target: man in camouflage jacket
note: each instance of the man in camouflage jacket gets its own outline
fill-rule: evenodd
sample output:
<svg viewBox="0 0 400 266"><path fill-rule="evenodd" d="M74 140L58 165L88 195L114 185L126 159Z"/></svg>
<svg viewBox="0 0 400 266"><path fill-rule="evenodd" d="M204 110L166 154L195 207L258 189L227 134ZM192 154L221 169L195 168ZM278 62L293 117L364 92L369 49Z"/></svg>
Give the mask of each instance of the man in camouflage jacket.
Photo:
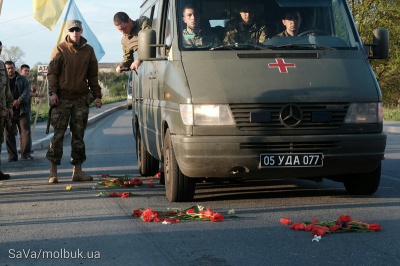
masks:
<svg viewBox="0 0 400 266"><path fill-rule="evenodd" d="M237 17L228 22L226 26L225 32L224 45L243 44L254 44L263 43L267 38L267 29L264 24L259 22L254 19L255 13L255 6L247 4L242 4L239 10L241 15Z"/></svg>
<svg viewBox="0 0 400 266"><path fill-rule="evenodd" d="M12 118L13 114L13 99L9 86L8 73L7 75L6 68L4 62L0 60L0 154L1 152L1 146L4 141L4 132L5 122L6 116L10 118ZM5 180L10 178L10 174L5 174L0 171L0 180ZM1 41L0 44L1 46ZM1 160L0 163L1 165Z"/></svg>
<svg viewBox="0 0 400 266"><path fill-rule="evenodd" d="M186 48L201 48L203 47L208 48L215 47L221 44L221 42L217 36L209 29L200 29L200 15L198 11L194 6L190 4L183 8L183 20L187 26L182 32L183 40L183 46Z"/></svg>

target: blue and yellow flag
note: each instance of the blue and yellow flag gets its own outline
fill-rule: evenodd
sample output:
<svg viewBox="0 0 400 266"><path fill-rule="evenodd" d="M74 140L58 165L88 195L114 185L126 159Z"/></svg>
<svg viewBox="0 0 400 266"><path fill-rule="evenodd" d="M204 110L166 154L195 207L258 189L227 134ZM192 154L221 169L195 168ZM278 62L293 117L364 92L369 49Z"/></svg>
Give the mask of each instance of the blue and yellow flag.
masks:
<svg viewBox="0 0 400 266"><path fill-rule="evenodd" d="M90 28L84 19L78 8L75 3L74 0L70 0L61 29L59 34L57 43L63 42L65 38L68 33L66 27L66 22L70 20L79 20L82 22L82 26L83 30L82 36L87 40L88 44L92 46L96 55L97 60L100 61L101 59L105 54L105 52L102 46L95 35L91 30Z"/></svg>
<svg viewBox="0 0 400 266"><path fill-rule="evenodd" d="M33 0L33 6L34 18L43 25L51 30L53 29L62 13L65 6L68 0Z"/></svg>

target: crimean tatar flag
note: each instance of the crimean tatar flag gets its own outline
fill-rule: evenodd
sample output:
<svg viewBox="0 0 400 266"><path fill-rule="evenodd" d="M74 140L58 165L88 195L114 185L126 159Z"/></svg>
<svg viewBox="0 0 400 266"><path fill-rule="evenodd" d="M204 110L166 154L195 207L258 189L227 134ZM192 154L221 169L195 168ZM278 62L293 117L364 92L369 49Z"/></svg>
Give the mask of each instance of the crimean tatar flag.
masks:
<svg viewBox="0 0 400 266"><path fill-rule="evenodd" d="M87 41L87 43L93 47L97 60L98 62L105 55L105 51L95 35L90 28L84 19L77 6L74 1L75 0L70 0L61 29L59 34L57 43L63 42L65 38L68 33L66 26L66 22L70 20L80 20L82 23L83 32L82 35Z"/></svg>
<svg viewBox="0 0 400 266"><path fill-rule="evenodd" d="M68 0L33 0L33 6L34 18L39 22L51 30L53 29L53 28L56 24Z"/></svg>

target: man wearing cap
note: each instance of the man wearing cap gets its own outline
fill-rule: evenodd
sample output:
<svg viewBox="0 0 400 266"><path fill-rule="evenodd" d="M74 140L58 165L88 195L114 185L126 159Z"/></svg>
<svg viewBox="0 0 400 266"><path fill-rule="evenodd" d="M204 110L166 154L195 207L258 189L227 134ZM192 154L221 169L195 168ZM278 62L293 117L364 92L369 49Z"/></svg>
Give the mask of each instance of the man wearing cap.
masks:
<svg viewBox="0 0 400 266"><path fill-rule="evenodd" d="M54 135L51 141L50 147L45 155L50 162L50 174L49 183L58 183L57 166L61 164L61 160L63 153L63 142L66 129L70 125L71 139L71 163L73 166L72 181L89 181L93 180L92 176L88 175L82 171L81 165L86 159L84 137L84 133L88 120L89 106L93 100L90 95L94 96L94 100L98 109L102 106L102 101L101 88L98 82L98 63L93 49L82 35L83 30L81 21L77 20L69 20L67 24L68 33L63 42L59 44L53 49L49 65L47 77L49 82L49 89L50 103L52 110L50 121L54 129Z"/></svg>
<svg viewBox="0 0 400 266"><path fill-rule="evenodd" d="M285 27L286 29L282 32L275 36L276 37L290 37L297 36L300 27L301 21L302 19L299 10L287 9L282 18L282 23Z"/></svg>
<svg viewBox="0 0 400 266"><path fill-rule="evenodd" d="M151 29L151 20L143 15L138 19L134 21L124 12L117 12L114 16L114 24L117 30L119 30L123 35L121 41L123 52L123 61L116 67L116 72L121 73L123 68L127 69L134 70L138 69L141 63L140 57L134 60L134 53L138 48L138 35L140 30L145 29Z"/></svg>
<svg viewBox="0 0 400 266"><path fill-rule="evenodd" d="M5 125L5 120L6 116L11 118L13 115L13 97L10 90L9 85L9 81L8 76L4 62L0 60L0 154L1 152L1 146L4 141L4 135L3 133ZM10 178L10 174L5 174L0 171L0 180L5 180ZM2 44L0 40L0 55L2 48Z"/></svg>
<svg viewBox="0 0 400 266"><path fill-rule="evenodd" d="M225 45L240 44L255 44L262 43L266 40L267 36L267 29L265 25L255 20L255 16L256 6L249 4L241 4L239 10L240 16L237 17L228 22L226 26L224 42Z"/></svg>

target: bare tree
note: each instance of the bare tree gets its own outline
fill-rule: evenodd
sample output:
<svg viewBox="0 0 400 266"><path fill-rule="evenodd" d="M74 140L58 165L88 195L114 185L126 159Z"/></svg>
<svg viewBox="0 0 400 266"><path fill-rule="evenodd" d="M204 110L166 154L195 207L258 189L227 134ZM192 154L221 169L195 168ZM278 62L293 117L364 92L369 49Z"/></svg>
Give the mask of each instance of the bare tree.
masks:
<svg viewBox="0 0 400 266"><path fill-rule="evenodd" d="M25 54L22 50L22 49L17 46L11 46L9 49L5 47L3 47L3 50L1 55L1 59L4 61L10 61L14 62L16 66L19 65L20 65L22 57L26 56L25 55Z"/></svg>

